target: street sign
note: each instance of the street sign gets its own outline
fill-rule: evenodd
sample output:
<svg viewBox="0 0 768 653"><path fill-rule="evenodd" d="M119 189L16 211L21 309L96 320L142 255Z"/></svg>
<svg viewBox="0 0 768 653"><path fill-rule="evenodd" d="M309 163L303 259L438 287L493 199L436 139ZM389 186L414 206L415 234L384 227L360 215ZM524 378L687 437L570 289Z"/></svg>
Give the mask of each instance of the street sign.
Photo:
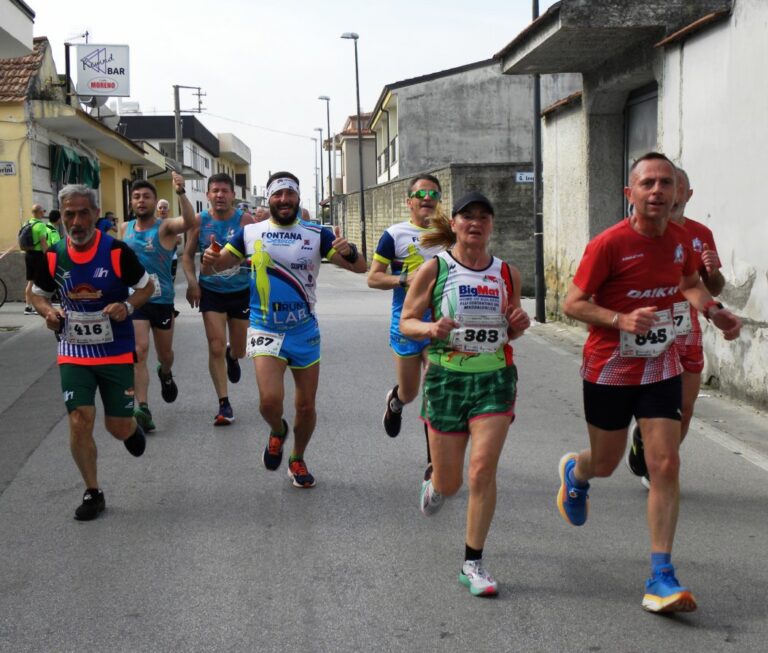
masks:
<svg viewBox="0 0 768 653"><path fill-rule="evenodd" d="M9 161L0 161L0 176L15 176L16 174L15 162Z"/></svg>
<svg viewBox="0 0 768 653"><path fill-rule="evenodd" d="M126 97L130 96L129 55L129 45L119 45L78 44L76 48L77 64L77 78L76 93L81 96L113 96Z"/></svg>
<svg viewBox="0 0 768 653"><path fill-rule="evenodd" d="M534 174L531 170L531 172L516 172L516 183L534 183Z"/></svg>

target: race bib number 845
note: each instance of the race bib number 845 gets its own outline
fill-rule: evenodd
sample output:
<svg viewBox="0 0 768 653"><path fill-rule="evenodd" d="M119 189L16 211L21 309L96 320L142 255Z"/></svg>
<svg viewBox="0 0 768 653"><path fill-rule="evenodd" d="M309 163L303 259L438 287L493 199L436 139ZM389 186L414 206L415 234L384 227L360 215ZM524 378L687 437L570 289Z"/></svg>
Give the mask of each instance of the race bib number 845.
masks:
<svg viewBox="0 0 768 653"><path fill-rule="evenodd" d="M661 356L675 339L675 327L671 310L656 311L658 320L646 334L633 334L622 330L620 338L621 348L620 352L622 357L630 357L651 358Z"/></svg>

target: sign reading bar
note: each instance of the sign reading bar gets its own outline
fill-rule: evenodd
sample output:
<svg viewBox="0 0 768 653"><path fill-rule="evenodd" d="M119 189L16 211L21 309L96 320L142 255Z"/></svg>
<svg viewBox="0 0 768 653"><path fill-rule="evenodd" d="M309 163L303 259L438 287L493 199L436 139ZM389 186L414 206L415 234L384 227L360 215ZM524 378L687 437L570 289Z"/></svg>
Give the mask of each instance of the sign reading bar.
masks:
<svg viewBox="0 0 768 653"><path fill-rule="evenodd" d="M516 172L516 183L534 183L534 172Z"/></svg>
<svg viewBox="0 0 768 653"><path fill-rule="evenodd" d="M77 78L76 91L79 96L115 96L126 97L130 96L129 55L129 45L120 45L77 44L76 48L77 64Z"/></svg>
<svg viewBox="0 0 768 653"><path fill-rule="evenodd" d="M0 176L12 176L16 175L15 162L9 161L0 161Z"/></svg>

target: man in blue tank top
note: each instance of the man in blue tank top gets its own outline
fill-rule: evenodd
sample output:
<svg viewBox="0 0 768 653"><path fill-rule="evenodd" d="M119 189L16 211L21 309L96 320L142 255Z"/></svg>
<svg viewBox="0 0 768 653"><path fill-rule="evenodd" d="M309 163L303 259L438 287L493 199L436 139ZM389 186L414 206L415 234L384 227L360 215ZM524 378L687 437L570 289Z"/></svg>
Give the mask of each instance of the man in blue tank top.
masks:
<svg viewBox="0 0 768 653"><path fill-rule="evenodd" d="M152 279L155 287L152 297L145 305L135 311L133 318L136 339L135 390L136 406L133 414L146 432L156 428L148 404L149 375L147 365L150 330L153 337L158 361L157 372L161 385L161 394L165 402L170 403L176 400L178 390L171 371L175 355L172 348L174 320L174 287L171 269L178 236L195 226L195 212L185 193L184 177L172 171L172 182L180 204L182 216L163 220L156 217L157 194L155 187L147 180L135 180L131 186L130 195L131 209L136 218L121 226L121 239L133 250Z"/></svg>
<svg viewBox="0 0 768 653"><path fill-rule="evenodd" d="M221 246L243 226L254 222L250 215L234 208L234 183L229 175L220 172L208 178L207 197L210 208L197 215L195 227L189 233L183 255L182 262L188 285L187 298L193 308L198 307L203 316L209 352L209 370L218 399L218 411L214 419L214 426L224 426L234 422L234 413L229 401L227 380L234 384L239 381L241 373L238 359L245 357L246 337L250 313L249 267L238 264L210 275L201 273L198 281L195 268L195 255L215 243Z"/></svg>

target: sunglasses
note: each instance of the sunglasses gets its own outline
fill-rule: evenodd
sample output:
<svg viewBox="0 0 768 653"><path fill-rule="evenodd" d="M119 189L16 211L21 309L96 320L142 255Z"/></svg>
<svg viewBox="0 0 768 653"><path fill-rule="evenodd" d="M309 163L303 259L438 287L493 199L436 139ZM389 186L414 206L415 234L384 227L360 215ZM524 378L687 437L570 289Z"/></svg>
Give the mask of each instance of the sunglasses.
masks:
<svg viewBox="0 0 768 653"><path fill-rule="evenodd" d="M411 198L425 199L427 197L435 201L439 201L441 197L441 192L437 190L428 190L420 189L420 190L409 192L408 197Z"/></svg>

